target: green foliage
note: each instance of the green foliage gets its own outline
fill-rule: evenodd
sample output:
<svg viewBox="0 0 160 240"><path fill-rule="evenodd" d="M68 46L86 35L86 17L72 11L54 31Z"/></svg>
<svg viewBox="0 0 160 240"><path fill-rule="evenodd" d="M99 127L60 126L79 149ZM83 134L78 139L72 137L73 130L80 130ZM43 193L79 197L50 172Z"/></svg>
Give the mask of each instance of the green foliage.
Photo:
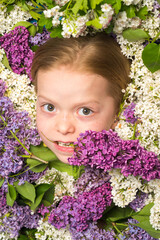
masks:
<svg viewBox="0 0 160 240"><path fill-rule="evenodd" d="M35 35L37 31L37 27L33 24L29 22L25 21L19 21L21 22L17 22L12 28L12 31L15 27L20 26L24 26L26 29L27 27L27 29L30 33L32 36L36 36Z"/></svg>
<svg viewBox="0 0 160 240"><path fill-rule="evenodd" d="M13 206L14 202L15 202L17 195L15 188L12 184L11 186L8 182L8 191L6 197L7 201L7 205L12 206Z"/></svg>
<svg viewBox="0 0 160 240"><path fill-rule="evenodd" d="M5 53L2 60L2 63L5 67L11 71L12 71L11 67L10 67L8 59Z"/></svg>
<svg viewBox="0 0 160 240"><path fill-rule="evenodd" d="M16 187L17 192L25 198L28 199L33 203L34 203L36 195L35 188L33 184L29 183L28 183L26 180L24 184L20 185L17 184L20 182L16 181L18 182L14 182L14 186Z"/></svg>
<svg viewBox="0 0 160 240"><path fill-rule="evenodd" d="M44 171L47 167L47 164L43 163L38 160L30 158L28 159L27 160L27 164L28 164L30 169L32 170L30 171L36 172L36 173Z"/></svg>
<svg viewBox="0 0 160 240"><path fill-rule="evenodd" d="M100 3L104 1L102 0L89 0L90 5L92 9L95 9L96 7L96 5L100 4Z"/></svg>
<svg viewBox="0 0 160 240"><path fill-rule="evenodd" d="M114 9L116 14L118 14L121 8L122 4L120 3L123 1L119 0L116 0L114 4L112 6Z"/></svg>
<svg viewBox="0 0 160 240"><path fill-rule="evenodd" d="M147 6L145 6L142 8L137 12L136 13L136 14L140 19L145 20L146 18L147 13L148 15L148 10Z"/></svg>
<svg viewBox="0 0 160 240"><path fill-rule="evenodd" d="M158 0L157 1L160 5L160 0Z"/></svg>
<svg viewBox="0 0 160 240"><path fill-rule="evenodd" d="M72 9L72 12L76 15L78 12L82 7L83 0L80 0L76 1Z"/></svg>
<svg viewBox="0 0 160 240"><path fill-rule="evenodd" d="M144 49L142 53L142 58L145 65L149 70L153 73L160 69L160 45L158 45L155 43L151 43L147 45Z"/></svg>
<svg viewBox="0 0 160 240"><path fill-rule="evenodd" d="M96 29L101 29L102 27L102 23L101 25L98 18L96 18L92 20L87 22L86 24L87 26L91 26L95 28Z"/></svg>
<svg viewBox="0 0 160 240"><path fill-rule="evenodd" d="M62 38L62 33L61 35L62 31L62 26L59 25L58 27L52 29L51 34L50 32L50 37L52 38L59 37L57 38Z"/></svg>
<svg viewBox="0 0 160 240"><path fill-rule="evenodd" d="M4 178L0 178L0 188L2 186L4 182Z"/></svg>
<svg viewBox="0 0 160 240"><path fill-rule="evenodd" d="M136 9L134 5L129 5L131 6L126 6L125 12L126 10L127 16L128 18L132 18L136 16L136 12L135 14L136 10Z"/></svg>
<svg viewBox="0 0 160 240"><path fill-rule="evenodd" d="M129 41L134 41L132 42L136 41L148 39L149 37L148 33L141 29L127 29L125 30L124 30L122 34L124 38L128 40Z"/></svg>
<svg viewBox="0 0 160 240"><path fill-rule="evenodd" d="M115 222L120 220L129 218L130 217L134 214L136 213L132 210L132 209L128 207L123 208L117 207L112 208L107 214L107 216L106 220L111 222Z"/></svg>
<svg viewBox="0 0 160 240"><path fill-rule="evenodd" d="M149 235L155 238L160 238L160 230L155 230L151 225L149 220L150 212L150 211L154 204L153 203L149 203L151 204L146 205L141 211L132 216L132 218L133 218L140 222L136 224L133 224L143 229L147 232L148 232Z"/></svg>
<svg viewBox="0 0 160 240"><path fill-rule="evenodd" d="M35 210L41 202L43 197L46 191L47 192L52 186L51 184L47 184L43 183L45 184L41 184L37 186L36 187L36 198L34 202L34 203L31 204L31 210Z"/></svg>

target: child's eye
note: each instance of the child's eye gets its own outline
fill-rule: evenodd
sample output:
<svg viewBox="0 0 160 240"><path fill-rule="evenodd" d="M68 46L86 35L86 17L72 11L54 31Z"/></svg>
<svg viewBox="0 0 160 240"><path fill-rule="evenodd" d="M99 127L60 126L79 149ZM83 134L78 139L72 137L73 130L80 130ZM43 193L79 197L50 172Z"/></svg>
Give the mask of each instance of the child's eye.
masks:
<svg viewBox="0 0 160 240"><path fill-rule="evenodd" d="M54 105L50 104L44 104L43 107L46 112L54 112L55 110L55 109Z"/></svg>
<svg viewBox="0 0 160 240"><path fill-rule="evenodd" d="M84 107L79 110L79 114L85 116L83 115L87 116L92 114L93 112L91 109Z"/></svg>

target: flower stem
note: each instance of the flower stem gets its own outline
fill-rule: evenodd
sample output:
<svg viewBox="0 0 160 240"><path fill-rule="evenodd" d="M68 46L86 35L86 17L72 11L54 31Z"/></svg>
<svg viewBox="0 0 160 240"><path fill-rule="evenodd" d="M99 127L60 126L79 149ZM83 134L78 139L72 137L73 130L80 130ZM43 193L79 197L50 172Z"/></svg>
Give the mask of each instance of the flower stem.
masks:
<svg viewBox="0 0 160 240"><path fill-rule="evenodd" d="M12 130L9 130L12 135L19 143L29 154L30 155L21 155L21 156L29 158L33 158L43 163L48 164L48 162L44 160L43 160L36 156L28 150L25 146L17 137L13 132ZM3 122L6 127L7 125L7 124L5 120L4 120L2 116L0 116L0 118Z"/></svg>

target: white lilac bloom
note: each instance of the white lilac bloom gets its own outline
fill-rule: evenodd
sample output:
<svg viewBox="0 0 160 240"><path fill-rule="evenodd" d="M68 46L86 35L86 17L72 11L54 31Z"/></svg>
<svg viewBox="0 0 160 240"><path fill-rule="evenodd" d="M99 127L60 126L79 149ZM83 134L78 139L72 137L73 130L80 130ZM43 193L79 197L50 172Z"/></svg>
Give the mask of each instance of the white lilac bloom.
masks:
<svg viewBox="0 0 160 240"><path fill-rule="evenodd" d="M123 140L132 139L133 137L134 131L134 127L133 125L128 123L124 120L120 120L116 126L115 129L118 134Z"/></svg>
<svg viewBox="0 0 160 240"><path fill-rule="evenodd" d="M73 196L74 190L74 180L73 176L69 176L66 172L61 172L53 168L51 169L46 171L45 175L38 179L36 183L38 184L45 183L49 183L54 182L55 186L54 200L56 201L60 199L65 195L69 195Z"/></svg>
<svg viewBox="0 0 160 240"><path fill-rule="evenodd" d="M99 18L100 24L102 24L102 28L106 28L109 24L111 20L114 13L113 9L112 8L109 4L106 3L106 4L101 5L101 9L103 13Z"/></svg>
<svg viewBox="0 0 160 240"><path fill-rule="evenodd" d="M160 230L160 193L156 194L155 197L154 206L151 208L150 213L150 222L153 228L157 230Z"/></svg>
<svg viewBox="0 0 160 240"><path fill-rule="evenodd" d="M75 16L70 16L70 18L62 18L61 22L62 24L62 36L65 38L70 38L71 36L76 37L83 36L87 34L86 28L87 30L86 22L89 20L87 15L83 16L79 16L79 14L77 18L73 17Z"/></svg>
<svg viewBox="0 0 160 240"><path fill-rule="evenodd" d="M7 87L6 91L5 96L9 97L13 103L16 110L18 111L22 111L26 110L31 118L32 122L32 127L35 126L35 110L36 96L33 85L30 85L31 82L27 75L19 75L5 68L5 67L0 60L0 78L5 82ZM0 59L2 59L4 54L4 50L2 48L0 51Z"/></svg>
<svg viewBox="0 0 160 240"><path fill-rule="evenodd" d="M37 228L37 232L35 234L36 239L41 240L54 240L52 239L61 240L72 240L71 234L70 233L68 229L66 228L62 228L58 230L52 225L42 219L40 219L39 222L39 227Z"/></svg>
<svg viewBox="0 0 160 240"><path fill-rule="evenodd" d="M128 6L132 4L136 5L140 2L142 1L140 0L123 0L124 4Z"/></svg>
<svg viewBox="0 0 160 240"><path fill-rule="evenodd" d="M52 18L52 25L55 27L59 25L60 23L60 19L62 15L63 17L63 12L59 12L60 8L59 6L56 6L51 9L45 10L43 12L46 18Z"/></svg>
<svg viewBox="0 0 160 240"><path fill-rule="evenodd" d="M55 0L55 3L60 6L64 6L66 3L70 1L71 0Z"/></svg>
<svg viewBox="0 0 160 240"><path fill-rule="evenodd" d="M30 14L26 11L22 11L20 7L16 5L14 5L14 9L12 11L8 12L7 13L7 8L3 8L3 6L4 5L0 4L0 19L1 25L0 30L0 34L3 34L10 31L13 26L18 22L21 21L25 21L31 18L32 18Z"/></svg>
<svg viewBox="0 0 160 240"><path fill-rule="evenodd" d="M110 171L109 174L111 176L110 183L111 181L112 191L112 195L113 201L115 204L116 205L123 208L126 206L136 198L136 194L138 190L141 186L141 182L140 179L133 176L128 176L127 178L121 174L120 170L118 169L114 169Z"/></svg>

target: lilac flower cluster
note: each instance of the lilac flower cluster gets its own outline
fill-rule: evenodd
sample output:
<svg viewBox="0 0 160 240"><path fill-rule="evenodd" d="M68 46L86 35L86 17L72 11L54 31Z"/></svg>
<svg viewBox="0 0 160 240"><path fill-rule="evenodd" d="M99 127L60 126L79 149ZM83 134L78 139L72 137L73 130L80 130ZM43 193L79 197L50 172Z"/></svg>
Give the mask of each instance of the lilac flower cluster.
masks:
<svg viewBox="0 0 160 240"><path fill-rule="evenodd" d="M88 167L87 168L86 166L85 171L76 182L74 186L75 188L74 194L76 197L84 192L88 192L100 186L109 181L110 177L111 176L107 173L109 172L104 172L104 171L100 169L96 169Z"/></svg>
<svg viewBox="0 0 160 240"><path fill-rule="evenodd" d="M29 42L31 46L35 46L35 45L39 46L45 43L50 37L50 32L49 32L44 28L42 33L38 33L34 36L30 36L29 41Z"/></svg>
<svg viewBox="0 0 160 240"><path fill-rule="evenodd" d="M126 121L127 122L134 124L138 119L139 118L135 117L135 106L136 104L135 103L131 103L127 108L126 107L123 113L124 117L125 115Z"/></svg>
<svg viewBox="0 0 160 240"><path fill-rule="evenodd" d="M103 229L98 228L97 226L97 222L93 222L95 223L89 223L89 227L85 230L81 232L78 232L74 229L70 229L70 233L72 234L72 239L75 240L84 240L82 239L91 240L114 240L115 238L115 234L113 230L110 230L106 231Z"/></svg>
<svg viewBox="0 0 160 240"><path fill-rule="evenodd" d="M81 194L76 198L74 198L70 196L65 196L60 203L57 208L53 209L50 214L49 219L49 223L50 223L55 227L58 229L66 227L69 223L71 229L75 229L76 231L81 232L87 229L89 225L90 222L95 221L96 221L101 218L103 213L107 206L110 206L112 201L111 196L111 187L109 183L105 183L99 187L89 192L84 192Z"/></svg>
<svg viewBox="0 0 160 240"><path fill-rule="evenodd" d="M7 87L6 86L6 85L4 81L0 79L0 97L3 97Z"/></svg>
<svg viewBox="0 0 160 240"><path fill-rule="evenodd" d="M139 222L133 219L129 219L128 221L129 225L128 223L129 229L124 231L123 230L123 235L120 236L120 239L123 240L143 240L141 239L146 240L159 240L157 239L152 237L143 229L133 225L131 224L135 224Z"/></svg>
<svg viewBox="0 0 160 240"><path fill-rule="evenodd" d="M30 124L31 124L31 120L29 117L27 112L17 112L14 108L13 104L9 98L7 97L3 97L3 95L0 99L0 153L1 151L0 158L0 163L1 161L0 170L0 175L3 177L8 178L10 174L19 172L24 166L24 162L22 157L20 155L27 154L26 151L15 138L13 135L14 133L18 139L25 145L25 147L29 149L30 144L35 145L39 145L41 141L39 137L36 129L33 129L29 128ZM28 173L26 173L26 177ZM2 91L1 94L2 96Z"/></svg>
<svg viewBox="0 0 160 240"><path fill-rule="evenodd" d="M22 26L18 26L13 30L8 33L4 34L1 38L0 36L0 42L1 48L4 48L7 57L10 65L13 71L14 72L18 74L26 74L29 76L30 76L31 66L34 53L33 53L28 44L29 36L30 35L28 30L24 27Z"/></svg>
<svg viewBox="0 0 160 240"><path fill-rule="evenodd" d="M30 210L29 206L20 206L15 202L13 206L11 207L6 204L6 198L4 194L0 188L0 210L1 208L0 215L0 232L5 232L10 235L10 239L18 237L20 229L23 227L25 227L31 229L35 228L38 226L38 222L40 218L38 214L37 213L31 214L31 210Z"/></svg>
<svg viewBox="0 0 160 240"><path fill-rule="evenodd" d="M147 193L142 192L138 192L135 199L128 205L131 207L135 212L136 210L136 212L141 210L145 205L145 200L147 199L148 195Z"/></svg>
<svg viewBox="0 0 160 240"><path fill-rule="evenodd" d="M79 165L77 166L83 165L97 168L98 169L102 169L105 171L110 170L113 168L117 168L121 169L122 174L127 177L128 175L139 176L148 181L155 178L160 179L160 162L156 154L148 151L141 147L138 140L122 140L117 134L117 133L112 130L107 131L105 130L98 132L89 130L84 133L80 134L80 136L75 143L75 149L73 155L68 160L71 165Z"/></svg>

